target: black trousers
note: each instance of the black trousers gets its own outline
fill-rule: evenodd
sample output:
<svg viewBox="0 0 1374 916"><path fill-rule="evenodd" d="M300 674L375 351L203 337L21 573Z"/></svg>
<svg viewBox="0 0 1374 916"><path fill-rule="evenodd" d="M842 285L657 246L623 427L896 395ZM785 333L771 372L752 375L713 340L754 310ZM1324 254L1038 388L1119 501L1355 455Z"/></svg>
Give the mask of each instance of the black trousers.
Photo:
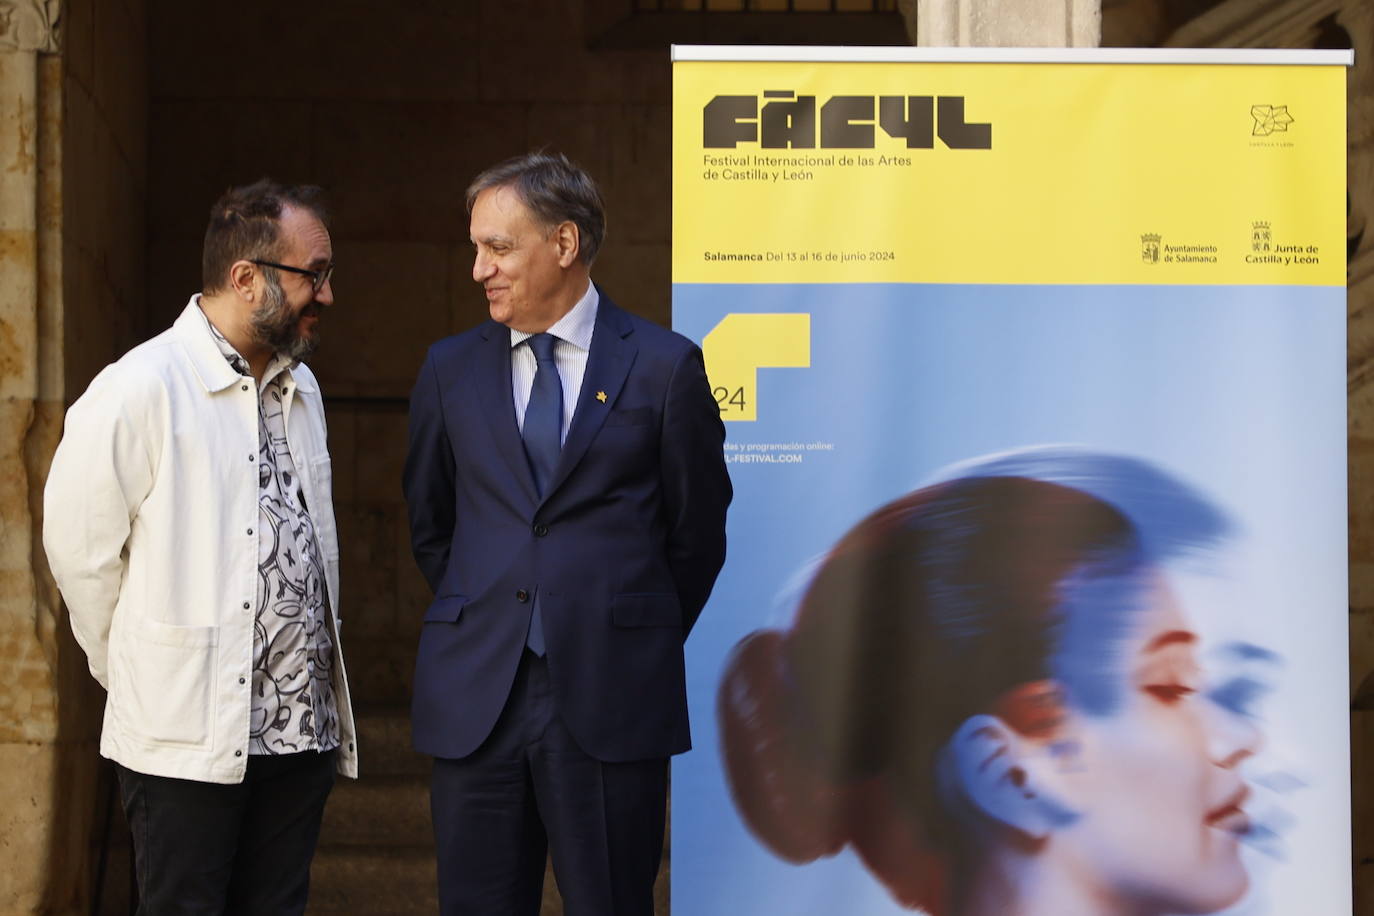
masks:
<svg viewBox="0 0 1374 916"><path fill-rule="evenodd" d="M287 755L250 757L244 782L230 785L148 775L116 765L124 807L132 834L135 872L140 896L139 916L247 914L266 916L304 913L308 891L310 865L318 838L325 802L334 782L335 752L305 752Z"/></svg>
<svg viewBox="0 0 1374 916"><path fill-rule="evenodd" d="M538 916L542 894L546 852L550 853L566 916L653 916L653 887L663 852L668 763L666 759L608 764L584 754L562 723L551 695L546 661L525 650L511 694L492 734L475 753L461 759L435 759L430 801L438 856L439 907L443 916Z"/></svg>

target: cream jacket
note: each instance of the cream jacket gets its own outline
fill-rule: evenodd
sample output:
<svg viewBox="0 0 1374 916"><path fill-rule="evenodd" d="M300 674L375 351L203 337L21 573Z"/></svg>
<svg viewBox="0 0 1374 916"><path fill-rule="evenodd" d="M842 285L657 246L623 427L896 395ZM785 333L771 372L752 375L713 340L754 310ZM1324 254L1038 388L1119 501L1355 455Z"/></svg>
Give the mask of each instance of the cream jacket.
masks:
<svg viewBox="0 0 1374 916"><path fill-rule="evenodd" d="M230 367L209 336L195 296L171 328L104 369L70 409L44 493L44 548L93 675L108 692L101 742L101 754L141 773L223 783L242 781L248 757L255 596L258 576L258 391ZM312 372L302 363L283 379L288 442L314 524L326 572L330 634L335 646L334 684L340 724L339 772L357 776L356 735L339 638L339 556L322 399Z"/></svg>

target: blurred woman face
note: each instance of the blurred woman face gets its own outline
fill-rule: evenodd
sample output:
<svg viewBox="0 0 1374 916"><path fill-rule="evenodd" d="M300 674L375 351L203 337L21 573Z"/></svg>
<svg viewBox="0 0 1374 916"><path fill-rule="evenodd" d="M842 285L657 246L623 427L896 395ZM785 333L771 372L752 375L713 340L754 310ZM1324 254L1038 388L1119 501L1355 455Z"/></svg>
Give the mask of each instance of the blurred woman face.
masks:
<svg viewBox="0 0 1374 916"><path fill-rule="evenodd" d="M1158 574L1150 584L1144 609L1135 615L1120 655L1119 700L1111 714L1099 715L1073 710L1071 697L1059 740L1058 790L1076 817L1056 831L1049 842L1102 903L1102 912L1212 913L1239 900L1249 883L1240 855L1240 839L1250 825L1245 809L1248 792L1239 764L1258 750L1259 734L1249 721L1209 700L1198 661L1198 637L1190 628L1166 579Z"/></svg>

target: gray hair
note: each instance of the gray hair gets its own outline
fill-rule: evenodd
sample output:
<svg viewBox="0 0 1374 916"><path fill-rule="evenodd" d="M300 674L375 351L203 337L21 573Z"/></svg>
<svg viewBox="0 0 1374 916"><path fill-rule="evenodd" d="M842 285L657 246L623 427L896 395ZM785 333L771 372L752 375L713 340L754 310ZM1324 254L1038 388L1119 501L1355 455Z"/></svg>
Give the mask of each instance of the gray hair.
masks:
<svg viewBox="0 0 1374 916"><path fill-rule="evenodd" d="M506 160L485 170L474 179L466 191L466 211L471 214L477 197L484 191L504 187L512 188L536 220L548 230L565 221L572 221L579 229L579 257L587 266L591 265L605 236L605 217L603 200L594 180L582 169L562 154L533 152Z"/></svg>

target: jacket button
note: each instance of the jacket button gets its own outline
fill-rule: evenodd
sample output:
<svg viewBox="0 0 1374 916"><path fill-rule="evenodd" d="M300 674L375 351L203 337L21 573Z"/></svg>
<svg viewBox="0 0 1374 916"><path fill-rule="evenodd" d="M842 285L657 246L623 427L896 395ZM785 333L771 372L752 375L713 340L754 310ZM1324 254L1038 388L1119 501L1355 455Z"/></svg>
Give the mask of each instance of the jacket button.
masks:
<svg viewBox="0 0 1374 916"><path fill-rule="evenodd" d="M543 537L547 535L549 530L547 526L543 524L536 524L533 529L533 533L538 537Z"/></svg>
<svg viewBox="0 0 1374 916"><path fill-rule="evenodd" d="M242 750L235 750L235 757L242 757L243 753Z"/></svg>
<svg viewBox="0 0 1374 916"><path fill-rule="evenodd" d="M246 683L246 679L244 677L240 677L238 680L238 684L242 685Z"/></svg>
<svg viewBox="0 0 1374 916"><path fill-rule="evenodd" d="M246 610L250 609L250 603L246 601L242 604L243 609Z"/></svg>
<svg viewBox="0 0 1374 916"><path fill-rule="evenodd" d="M241 390L245 392L249 390L248 386L245 384L241 386Z"/></svg>
<svg viewBox="0 0 1374 916"><path fill-rule="evenodd" d="M252 528L251 527L247 529L247 535L251 536L254 532Z"/></svg>
<svg viewBox="0 0 1374 916"><path fill-rule="evenodd" d="M519 589L515 592L515 596L518 601L523 603L529 601L529 592L524 589Z"/></svg>

